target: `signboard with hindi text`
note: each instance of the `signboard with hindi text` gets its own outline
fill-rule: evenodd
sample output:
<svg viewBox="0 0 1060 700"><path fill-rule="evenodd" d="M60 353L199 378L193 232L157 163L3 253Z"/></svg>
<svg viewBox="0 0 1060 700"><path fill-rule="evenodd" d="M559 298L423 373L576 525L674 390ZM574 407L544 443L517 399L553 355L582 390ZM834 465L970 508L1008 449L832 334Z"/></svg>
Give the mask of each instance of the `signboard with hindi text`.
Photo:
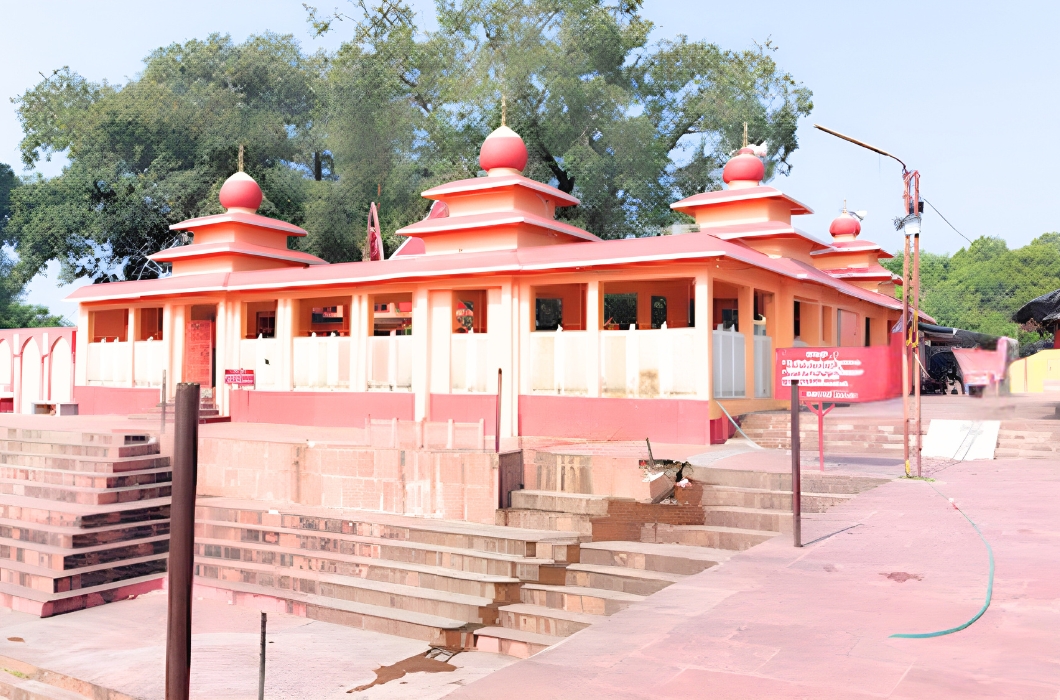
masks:
<svg viewBox="0 0 1060 700"><path fill-rule="evenodd" d="M776 349L775 396L781 397L789 395L792 380L798 381L802 398L807 401L849 403L876 401L901 396L901 351L903 336L899 333L892 335L890 344L886 346L856 347L797 347Z"/></svg>
<svg viewBox="0 0 1060 700"><path fill-rule="evenodd" d="M226 369L224 373L224 384L239 387L248 386L253 387L255 384L255 375L254 370L240 369Z"/></svg>
<svg viewBox="0 0 1060 700"><path fill-rule="evenodd" d="M213 387L213 322L206 320L189 320L186 325L184 345L183 382L198 383L205 388Z"/></svg>

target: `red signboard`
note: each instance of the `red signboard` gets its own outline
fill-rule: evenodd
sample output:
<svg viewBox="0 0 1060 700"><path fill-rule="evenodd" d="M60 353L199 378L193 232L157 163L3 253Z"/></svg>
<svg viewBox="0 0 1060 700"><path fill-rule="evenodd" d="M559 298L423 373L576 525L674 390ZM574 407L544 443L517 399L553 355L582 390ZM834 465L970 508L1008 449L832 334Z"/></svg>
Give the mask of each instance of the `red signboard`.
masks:
<svg viewBox="0 0 1060 700"><path fill-rule="evenodd" d="M213 349L213 321L201 320L189 320L186 325L186 329L184 341L184 365L183 382L198 383L203 387L213 387L212 371Z"/></svg>
<svg viewBox="0 0 1060 700"><path fill-rule="evenodd" d="M224 382L226 385L243 386L254 386L255 382L254 370L238 369L233 370L226 369L224 375Z"/></svg>
<svg viewBox="0 0 1060 700"><path fill-rule="evenodd" d="M798 380L801 396L805 401L850 403L875 401L901 396L901 350L903 338L901 333L892 335L890 345L866 347L797 347L776 349L775 396L780 398L789 396L792 380Z"/></svg>

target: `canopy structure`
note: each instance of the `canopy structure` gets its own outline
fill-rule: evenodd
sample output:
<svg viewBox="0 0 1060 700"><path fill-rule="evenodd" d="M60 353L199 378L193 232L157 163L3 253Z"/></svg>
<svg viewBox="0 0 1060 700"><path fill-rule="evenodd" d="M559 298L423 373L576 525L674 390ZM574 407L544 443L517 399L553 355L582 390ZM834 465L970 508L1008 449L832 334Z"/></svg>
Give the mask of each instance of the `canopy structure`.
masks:
<svg viewBox="0 0 1060 700"><path fill-rule="evenodd" d="M1013 315L1012 320L1023 325L1033 320L1041 326L1053 331L1060 322L1060 288L1042 295L1028 302Z"/></svg>

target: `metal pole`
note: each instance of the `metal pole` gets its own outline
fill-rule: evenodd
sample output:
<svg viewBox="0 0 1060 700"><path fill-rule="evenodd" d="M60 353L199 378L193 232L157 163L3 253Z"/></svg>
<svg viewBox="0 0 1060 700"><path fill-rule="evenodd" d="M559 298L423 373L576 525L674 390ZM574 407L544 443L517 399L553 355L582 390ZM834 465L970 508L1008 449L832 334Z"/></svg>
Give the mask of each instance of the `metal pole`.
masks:
<svg viewBox="0 0 1060 700"><path fill-rule="evenodd" d="M502 369L498 368L497 391L496 409L495 418L495 452L499 454L500 450L500 435L502 391Z"/></svg>
<svg viewBox="0 0 1060 700"><path fill-rule="evenodd" d="M166 370L163 368L162 375L161 402L161 434L165 434L166 414L167 392L167 377Z"/></svg>
<svg viewBox="0 0 1060 700"><path fill-rule="evenodd" d="M909 430L909 366L909 268L910 246L909 236L905 235L903 263L902 318L903 339L902 356L902 389L903 411L903 442L905 474L910 477Z"/></svg>
<svg viewBox="0 0 1060 700"><path fill-rule="evenodd" d="M264 700L265 675L266 657L266 639L267 613L262 610L261 615L260 648L259 677L258 696L258 700Z"/></svg>
<svg viewBox="0 0 1060 700"><path fill-rule="evenodd" d="M168 569L168 616L166 670L166 700L188 700L190 689L192 594L194 566L194 516L197 473L198 417L200 397L200 385L196 383L178 383L176 394L170 538Z"/></svg>
<svg viewBox="0 0 1060 700"><path fill-rule="evenodd" d="M793 538L795 547L802 547L801 538L801 467L800 458L801 446L799 420L800 399L797 379L791 381L791 425L792 479L792 503L793 525Z"/></svg>
<svg viewBox="0 0 1060 700"><path fill-rule="evenodd" d="M915 373L915 422L916 466L917 476L921 478L921 460L922 440L921 433L922 419L921 384L922 380L920 358L919 303L920 290L919 257L920 248L919 243L920 235L918 231L914 236L913 269L913 308L914 324L912 353L914 357L913 369Z"/></svg>

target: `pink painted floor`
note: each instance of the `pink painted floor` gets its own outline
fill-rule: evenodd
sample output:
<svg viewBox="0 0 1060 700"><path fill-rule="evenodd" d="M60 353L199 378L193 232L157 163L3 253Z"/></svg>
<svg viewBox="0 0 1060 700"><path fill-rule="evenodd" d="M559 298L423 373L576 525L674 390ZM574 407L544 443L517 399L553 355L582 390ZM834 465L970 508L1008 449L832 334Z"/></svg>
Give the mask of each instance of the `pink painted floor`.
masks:
<svg viewBox="0 0 1060 700"><path fill-rule="evenodd" d="M455 699L652 698L1009 698L1057 700L1060 691L1060 464L1041 459L929 465L937 481L894 481L864 493L843 506L804 520L804 542L841 531L798 550L784 534L736 557L724 565L689 578L531 658L482 679L450 696ZM993 602L984 616L965 631L934 639L890 639L889 634L927 632L954 627L974 615L984 602L988 568L986 549L970 525L947 501L950 496L979 525L994 551L996 567Z"/></svg>

